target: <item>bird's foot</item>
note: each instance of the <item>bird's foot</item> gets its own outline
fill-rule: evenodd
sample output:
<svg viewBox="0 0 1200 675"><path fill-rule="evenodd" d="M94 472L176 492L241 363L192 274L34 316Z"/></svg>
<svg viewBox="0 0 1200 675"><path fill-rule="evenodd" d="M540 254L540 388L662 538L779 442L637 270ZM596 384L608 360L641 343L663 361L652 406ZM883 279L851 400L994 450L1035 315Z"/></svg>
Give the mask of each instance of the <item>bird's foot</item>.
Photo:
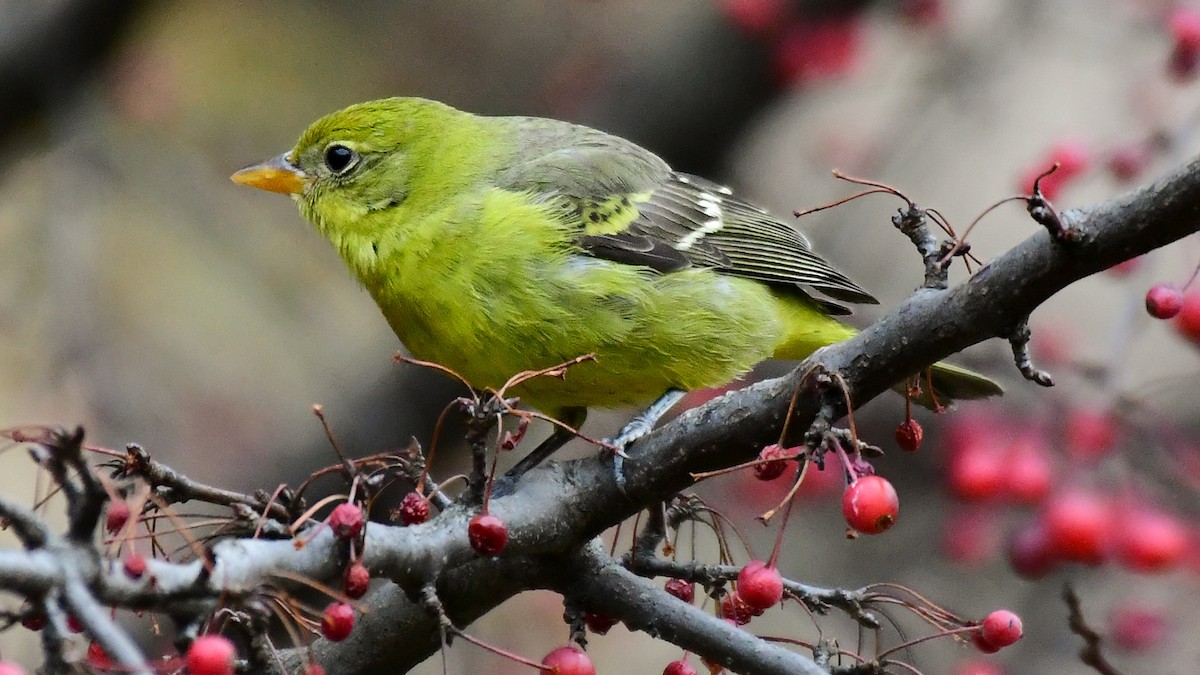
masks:
<svg viewBox="0 0 1200 675"><path fill-rule="evenodd" d="M606 451L611 453L613 461L613 475L618 488L621 492L625 493L625 479L623 471L624 460L631 458L624 450L627 446L650 431L651 427L644 424L639 424L636 429L634 423L640 421L636 419L624 428L616 437L604 441Z"/></svg>
<svg viewBox="0 0 1200 675"><path fill-rule="evenodd" d="M627 423L616 436L605 441L606 449L612 454L614 479L620 492L625 493L625 477L623 471L624 460L630 458L625 449L642 437L650 433L659 419L683 397L685 392L678 390L668 390L646 410Z"/></svg>

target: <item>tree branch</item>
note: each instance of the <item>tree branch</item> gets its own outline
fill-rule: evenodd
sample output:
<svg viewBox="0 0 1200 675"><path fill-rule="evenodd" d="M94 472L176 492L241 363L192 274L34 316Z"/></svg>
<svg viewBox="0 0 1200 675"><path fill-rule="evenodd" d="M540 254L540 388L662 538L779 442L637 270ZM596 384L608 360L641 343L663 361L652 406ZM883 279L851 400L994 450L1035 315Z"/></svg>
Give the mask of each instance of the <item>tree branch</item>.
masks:
<svg viewBox="0 0 1200 675"><path fill-rule="evenodd" d="M641 630L717 662L735 672L789 675L828 675L809 658L779 646L761 641L752 634L694 606L669 596L659 587L642 577L635 575L606 554L598 540L594 540L566 559L552 588L587 609L618 617L632 630Z"/></svg>

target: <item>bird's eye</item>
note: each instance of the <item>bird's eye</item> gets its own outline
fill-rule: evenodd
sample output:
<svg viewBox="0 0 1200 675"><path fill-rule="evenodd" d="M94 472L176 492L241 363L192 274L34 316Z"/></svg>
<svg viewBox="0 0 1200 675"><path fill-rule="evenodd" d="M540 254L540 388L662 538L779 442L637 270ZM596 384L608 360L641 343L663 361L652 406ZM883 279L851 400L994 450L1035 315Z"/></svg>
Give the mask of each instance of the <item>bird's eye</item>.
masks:
<svg viewBox="0 0 1200 675"><path fill-rule="evenodd" d="M345 145L337 144L332 144L326 148L324 158L325 164L333 173L338 174L342 173L348 169L356 160L358 156L356 152Z"/></svg>

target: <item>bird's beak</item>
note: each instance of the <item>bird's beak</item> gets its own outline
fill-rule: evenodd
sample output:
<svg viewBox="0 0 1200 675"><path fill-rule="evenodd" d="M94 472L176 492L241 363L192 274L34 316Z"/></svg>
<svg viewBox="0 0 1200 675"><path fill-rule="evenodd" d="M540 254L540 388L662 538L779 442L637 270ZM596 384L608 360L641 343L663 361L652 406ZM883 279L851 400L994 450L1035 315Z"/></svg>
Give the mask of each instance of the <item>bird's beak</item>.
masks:
<svg viewBox="0 0 1200 675"><path fill-rule="evenodd" d="M268 191L285 194L297 194L301 193L308 180L308 176L291 162L287 152L264 162L245 167L232 175L231 180L236 183L249 186Z"/></svg>

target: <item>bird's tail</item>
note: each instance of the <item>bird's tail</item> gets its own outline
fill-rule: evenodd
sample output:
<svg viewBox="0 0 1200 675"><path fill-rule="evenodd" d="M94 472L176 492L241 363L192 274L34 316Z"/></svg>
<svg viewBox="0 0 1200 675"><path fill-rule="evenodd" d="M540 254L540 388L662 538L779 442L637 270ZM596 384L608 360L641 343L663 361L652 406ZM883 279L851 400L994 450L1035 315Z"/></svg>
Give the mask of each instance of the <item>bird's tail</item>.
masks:
<svg viewBox="0 0 1200 675"><path fill-rule="evenodd" d="M781 318L785 327L785 337L774 353L774 358L786 360L802 360L819 348L848 339L859 332L825 313L816 305L790 294L780 298ZM979 399L1000 395L1004 392L998 383L976 372L940 361L919 374L920 393L912 401L930 409L949 405L955 401ZM906 383L900 382L892 388L900 393L905 393Z"/></svg>
<svg viewBox="0 0 1200 675"><path fill-rule="evenodd" d="M934 410L939 406L946 406L955 401L979 399L1002 395L1004 390L998 383L974 371L944 362L937 362L919 376L920 394L913 398L913 402ZM899 384L893 388L902 395L905 390L905 384Z"/></svg>

